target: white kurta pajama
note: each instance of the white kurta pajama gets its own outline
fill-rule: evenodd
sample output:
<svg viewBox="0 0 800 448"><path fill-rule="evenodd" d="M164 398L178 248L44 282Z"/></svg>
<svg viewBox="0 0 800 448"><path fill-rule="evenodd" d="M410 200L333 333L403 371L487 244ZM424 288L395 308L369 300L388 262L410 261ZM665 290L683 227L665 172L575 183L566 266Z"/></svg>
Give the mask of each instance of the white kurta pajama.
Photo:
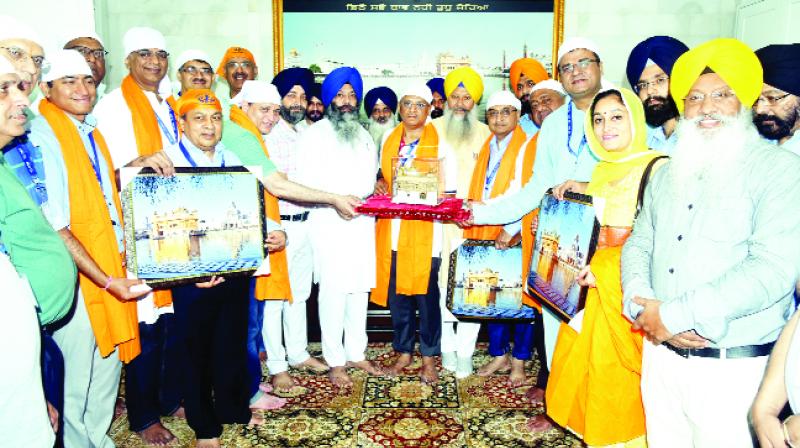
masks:
<svg viewBox="0 0 800 448"><path fill-rule="evenodd" d="M348 362L362 362L367 344L366 326L368 293L375 285L376 268L375 245L375 222L372 216L359 216L349 221L342 219L332 207L313 208L309 218L310 239L314 255L314 275L319 284L319 309L323 356L331 367L343 366ZM302 134L297 144L298 158L298 170L297 181L310 187L335 193L363 197L372 193L378 168L378 155L372 137L359 127L357 139L352 145L339 141L330 121L326 118L316 123Z"/></svg>

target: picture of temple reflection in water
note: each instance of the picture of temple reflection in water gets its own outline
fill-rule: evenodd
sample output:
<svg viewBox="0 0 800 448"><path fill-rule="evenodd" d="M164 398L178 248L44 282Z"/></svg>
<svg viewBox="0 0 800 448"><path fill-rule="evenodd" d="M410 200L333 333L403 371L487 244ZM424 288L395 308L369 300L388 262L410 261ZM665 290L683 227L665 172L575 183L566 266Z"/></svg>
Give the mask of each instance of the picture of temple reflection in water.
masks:
<svg viewBox="0 0 800 448"><path fill-rule="evenodd" d="M587 263L590 253L595 223L595 214L592 205L569 201L558 201L549 194L544 197L540 210L538 227L528 283L536 292L571 318L579 310L581 299L582 288L577 283L577 275Z"/></svg>
<svg viewBox="0 0 800 448"><path fill-rule="evenodd" d="M128 243L135 246L134 264L138 277L150 281L195 278L216 274L255 270L264 261L262 209L255 177L248 173L178 174L172 178L140 176L133 179L129 193L123 195L133 202L130 207L126 206L127 223L133 222L133 238L128 238Z"/></svg>
<svg viewBox="0 0 800 448"><path fill-rule="evenodd" d="M493 241L488 244L474 244L469 240L458 249L455 259L455 268L451 268L451 277L448 301L451 305L450 309L456 317L493 318L498 319L532 319L532 310L521 302L523 289L521 262L521 250L519 246L502 251L494 248Z"/></svg>

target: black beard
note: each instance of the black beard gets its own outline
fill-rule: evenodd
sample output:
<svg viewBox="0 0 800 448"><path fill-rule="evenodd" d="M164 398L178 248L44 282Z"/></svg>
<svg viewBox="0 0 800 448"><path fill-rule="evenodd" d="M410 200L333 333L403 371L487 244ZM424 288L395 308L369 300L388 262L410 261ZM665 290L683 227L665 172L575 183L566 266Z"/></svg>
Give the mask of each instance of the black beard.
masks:
<svg viewBox="0 0 800 448"><path fill-rule="evenodd" d="M754 116L753 121L760 134L766 138L773 140L779 140L788 136L792 135L792 130L800 115L800 110L795 108L785 120L774 115L758 114ZM774 125L766 126L763 121L774 121Z"/></svg>
<svg viewBox="0 0 800 448"><path fill-rule="evenodd" d="M652 127L658 127L663 125L667 121L674 118L678 118L679 114L677 107L674 101L671 97L661 97L653 96L646 98L644 105L646 123ZM661 103L650 105L646 103L650 98L653 98L661 101Z"/></svg>
<svg viewBox="0 0 800 448"><path fill-rule="evenodd" d="M299 110L293 111L281 105L280 110L280 115L284 120L293 125L298 123L305 118L306 110Z"/></svg>
<svg viewBox="0 0 800 448"><path fill-rule="evenodd" d="M443 109L435 108L433 108L430 114L431 119L439 118L439 117L443 116L444 112Z"/></svg>
<svg viewBox="0 0 800 448"><path fill-rule="evenodd" d="M310 119L312 122L316 122L322 119L324 115L325 114L321 111L316 110L314 111L307 111L306 114L306 118Z"/></svg>
<svg viewBox="0 0 800 448"><path fill-rule="evenodd" d="M521 112L520 116L522 117L531 114L532 110L530 103L526 98L525 100L521 100ZM524 97L523 98L527 97L527 95Z"/></svg>

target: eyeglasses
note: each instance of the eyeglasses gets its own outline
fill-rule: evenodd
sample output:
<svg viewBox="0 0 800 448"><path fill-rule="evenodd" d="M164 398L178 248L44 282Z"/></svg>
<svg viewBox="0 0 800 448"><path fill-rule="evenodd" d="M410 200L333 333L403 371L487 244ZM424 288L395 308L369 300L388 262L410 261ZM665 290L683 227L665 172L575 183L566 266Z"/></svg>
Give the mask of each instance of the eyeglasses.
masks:
<svg viewBox="0 0 800 448"><path fill-rule="evenodd" d="M213 74L213 70L209 67L203 67L199 68L194 66L188 66L179 70L182 72L187 73L191 75L194 75L199 73L203 75L209 75L209 76Z"/></svg>
<svg viewBox="0 0 800 448"><path fill-rule="evenodd" d="M6 51L6 52L13 61L19 61L25 59L30 59L33 63L38 69L45 69L49 67L49 65L46 60L44 56L33 56L21 48L11 46L13 47L0 47L1 48Z"/></svg>
<svg viewBox="0 0 800 448"><path fill-rule="evenodd" d="M141 58L146 59L150 58L154 56L161 60L165 60L169 57L169 53L164 50L159 50L154 52L150 50L146 49L141 49L133 52L137 54Z"/></svg>
<svg viewBox="0 0 800 448"><path fill-rule="evenodd" d="M712 92L708 94L700 93L694 93L682 99L688 105L696 106L702 104L707 96L715 103L720 103L735 97L735 93L729 89L727 90L720 90Z"/></svg>
<svg viewBox="0 0 800 448"><path fill-rule="evenodd" d="M648 90L650 86L662 87L668 85L669 80L669 76L663 76L655 79L651 81L640 81L635 84L634 87L637 93Z"/></svg>
<svg viewBox="0 0 800 448"><path fill-rule="evenodd" d="M494 119L500 117L507 118L511 116L517 110L510 108L504 108L500 110L495 109L491 109L486 111L486 117L490 119Z"/></svg>
<svg viewBox="0 0 800 448"><path fill-rule="evenodd" d="M758 96L760 97L756 101L756 105L763 105L768 104L770 107L775 105L785 98L791 95L790 92L779 96L767 95Z"/></svg>
<svg viewBox="0 0 800 448"><path fill-rule="evenodd" d="M77 51L83 55L84 57L88 57L90 55L97 59L104 59L109 52L102 48L97 49L93 49L83 46L74 46L67 49L69 49Z"/></svg>
<svg viewBox="0 0 800 448"><path fill-rule="evenodd" d="M246 61L233 61L226 63L225 67L230 70L234 70L239 68L246 69L244 70L253 68L254 64L252 62Z"/></svg>
<svg viewBox="0 0 800 448"><path fill-rule="evenodd" d="M569 74L573 73L576 67L582 70L586 69L593 63L599 63L600 59L582 58L575 64L570 63L559 66L559 72L562 74Z"/></svg>
<svg viewBox="0 0 800 448"><path fill-rule="evenodd" d="M414 102L407 100L401 102L402 106L407 109L417 108L415 109L420 110L427 108L428 104L424 102Z"/></svg>

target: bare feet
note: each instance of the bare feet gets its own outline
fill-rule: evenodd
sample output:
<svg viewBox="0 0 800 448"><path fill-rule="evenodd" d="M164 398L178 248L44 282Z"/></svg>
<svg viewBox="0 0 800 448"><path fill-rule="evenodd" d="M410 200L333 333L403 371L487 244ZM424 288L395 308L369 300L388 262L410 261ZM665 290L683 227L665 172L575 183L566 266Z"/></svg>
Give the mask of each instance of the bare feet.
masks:
<svg viewBox="0 0 800 448"><path fill-rule="evenodd" d="M512 358L511 365L511 372L509 376L509 384L513 387L518 387L524 384L526 380L525 367L525 361Z"/></svg>
<svg viewBox="0 0 800 448"><path fill-rule="evenodd" d="M218 438L213 438L209 439L197 439L197 442L196 447L199 448L221 448L221 446Z"/></svg>
<svg viewBox="0 0 800 448"><path fill-rule="evenodd" d="M269 383L261 383L259 384L259 388L262 392L266 393L269 393L273 391L273 386Z"/></svg>
<svg viewBox="0 0 800 448"><path fill-rule="evenodd" d="M280 392L287 392L291 390L296 384L293 378L289 374L288 372L281 372L272 376L272 385L274 390Z"/></svg>
<svg viewBox="0 0 800 448"><path fill-rule="evenodd" d="M347 362L346 366L359 369L364 371L369 374L375 376L380 376L384 374L384 371L378 366L371 361L367 360L363 360L356 362Z"/></svg>
<svg viewBox="0 0 800 448"><path fill-rule="evenodd" d="M264 424L266 420L265 419L264 417L259 414L258 415L255 411L251 414L251 418L248 424L252 426Z"/></svg>
<svg viewBox="0 0 800 448"><path fill-rule="evenodd" d="M121 415L121 414L126 412L126 404L123 398L119 397L118 397L115 403L114 418L115 419Z"/></svg>
<svg viewBox="0 0 800 448"><path fill-rule="evenodd" d="M180 406L176 411L171 414L171 416L184 419L186 418L184 406Z"/></svg>
<svg viewBox="0 0 800 448"><path fill-rule="evenodd" d="M351 379L347 373L344 366L332 367L329 373L329 377L331 382L334 386L341 387L349 387L353 384Z"/></svg>
<svg viewBox="0 0 800 448"><path fill-rule="evenodd" d="M171 442L175 440L175 436L159 422L156 422L146 428L138 433L146 445L157 446L168 446Z"/></svg>
<svg viewBox="0 0 800 448"><path fill-rule="evenodd" d="M397 358L392 366L386 369L385 373L390 376L397 376L401 375L404 369L411 364L412 360L412 355L409 353L401 353Z"/></svg>
<svg viewBox="0 0 800 448"><path fill-rule="evenodd" d="M532 387L527 391L526 395L529 400L534 404L544 403L545 394L545 390L538 387Z"/></svg>
<svg viewBox="0 0 800 448"><path fill-rule="evenodd" d="M311 356L303 362L292 367L305 370L309 370L315 373L323 373L329 371L330 367L322 361L312 356Z"/></svg>
<svg viewBox="0 0 800 448"><path fill-rule="evenodd" d="M421 379L424 384L434 384L438 382L439 378L434 357L426 356L422 357L423 366L420 375Z"/></svg>
<svg viewBox="0 0 800 448"><path fill-rule="evenodd" d="M250 405L250 409L271 410L278 409L284 406L288 402L285 398L275 396L267 393L263 393L261 397L255 402Z"/></svg>
<svg viewBox="0 0 800 448"><path fill-rule="evenodd" d="M478 370L478 376L488 376L498 371L503 372L508 371L511 367L508 355L501 355L503 356L498 356Z"/></svg>
<svg viewBox="0 0 800 448"><path fill-rule="evenodd" d="M553 428L553 424L543 414L539 414L535 416L528 419L527 423L527 427L529 431L534 432L545 432Z"/></svg>
<svg viewBox="0 0 800 448"><path fill-rule="evenodd" d="M267 359L267 355L265 351L261 351L260 353L259 351L259 359L261 362L265 362Z"/></svg>

